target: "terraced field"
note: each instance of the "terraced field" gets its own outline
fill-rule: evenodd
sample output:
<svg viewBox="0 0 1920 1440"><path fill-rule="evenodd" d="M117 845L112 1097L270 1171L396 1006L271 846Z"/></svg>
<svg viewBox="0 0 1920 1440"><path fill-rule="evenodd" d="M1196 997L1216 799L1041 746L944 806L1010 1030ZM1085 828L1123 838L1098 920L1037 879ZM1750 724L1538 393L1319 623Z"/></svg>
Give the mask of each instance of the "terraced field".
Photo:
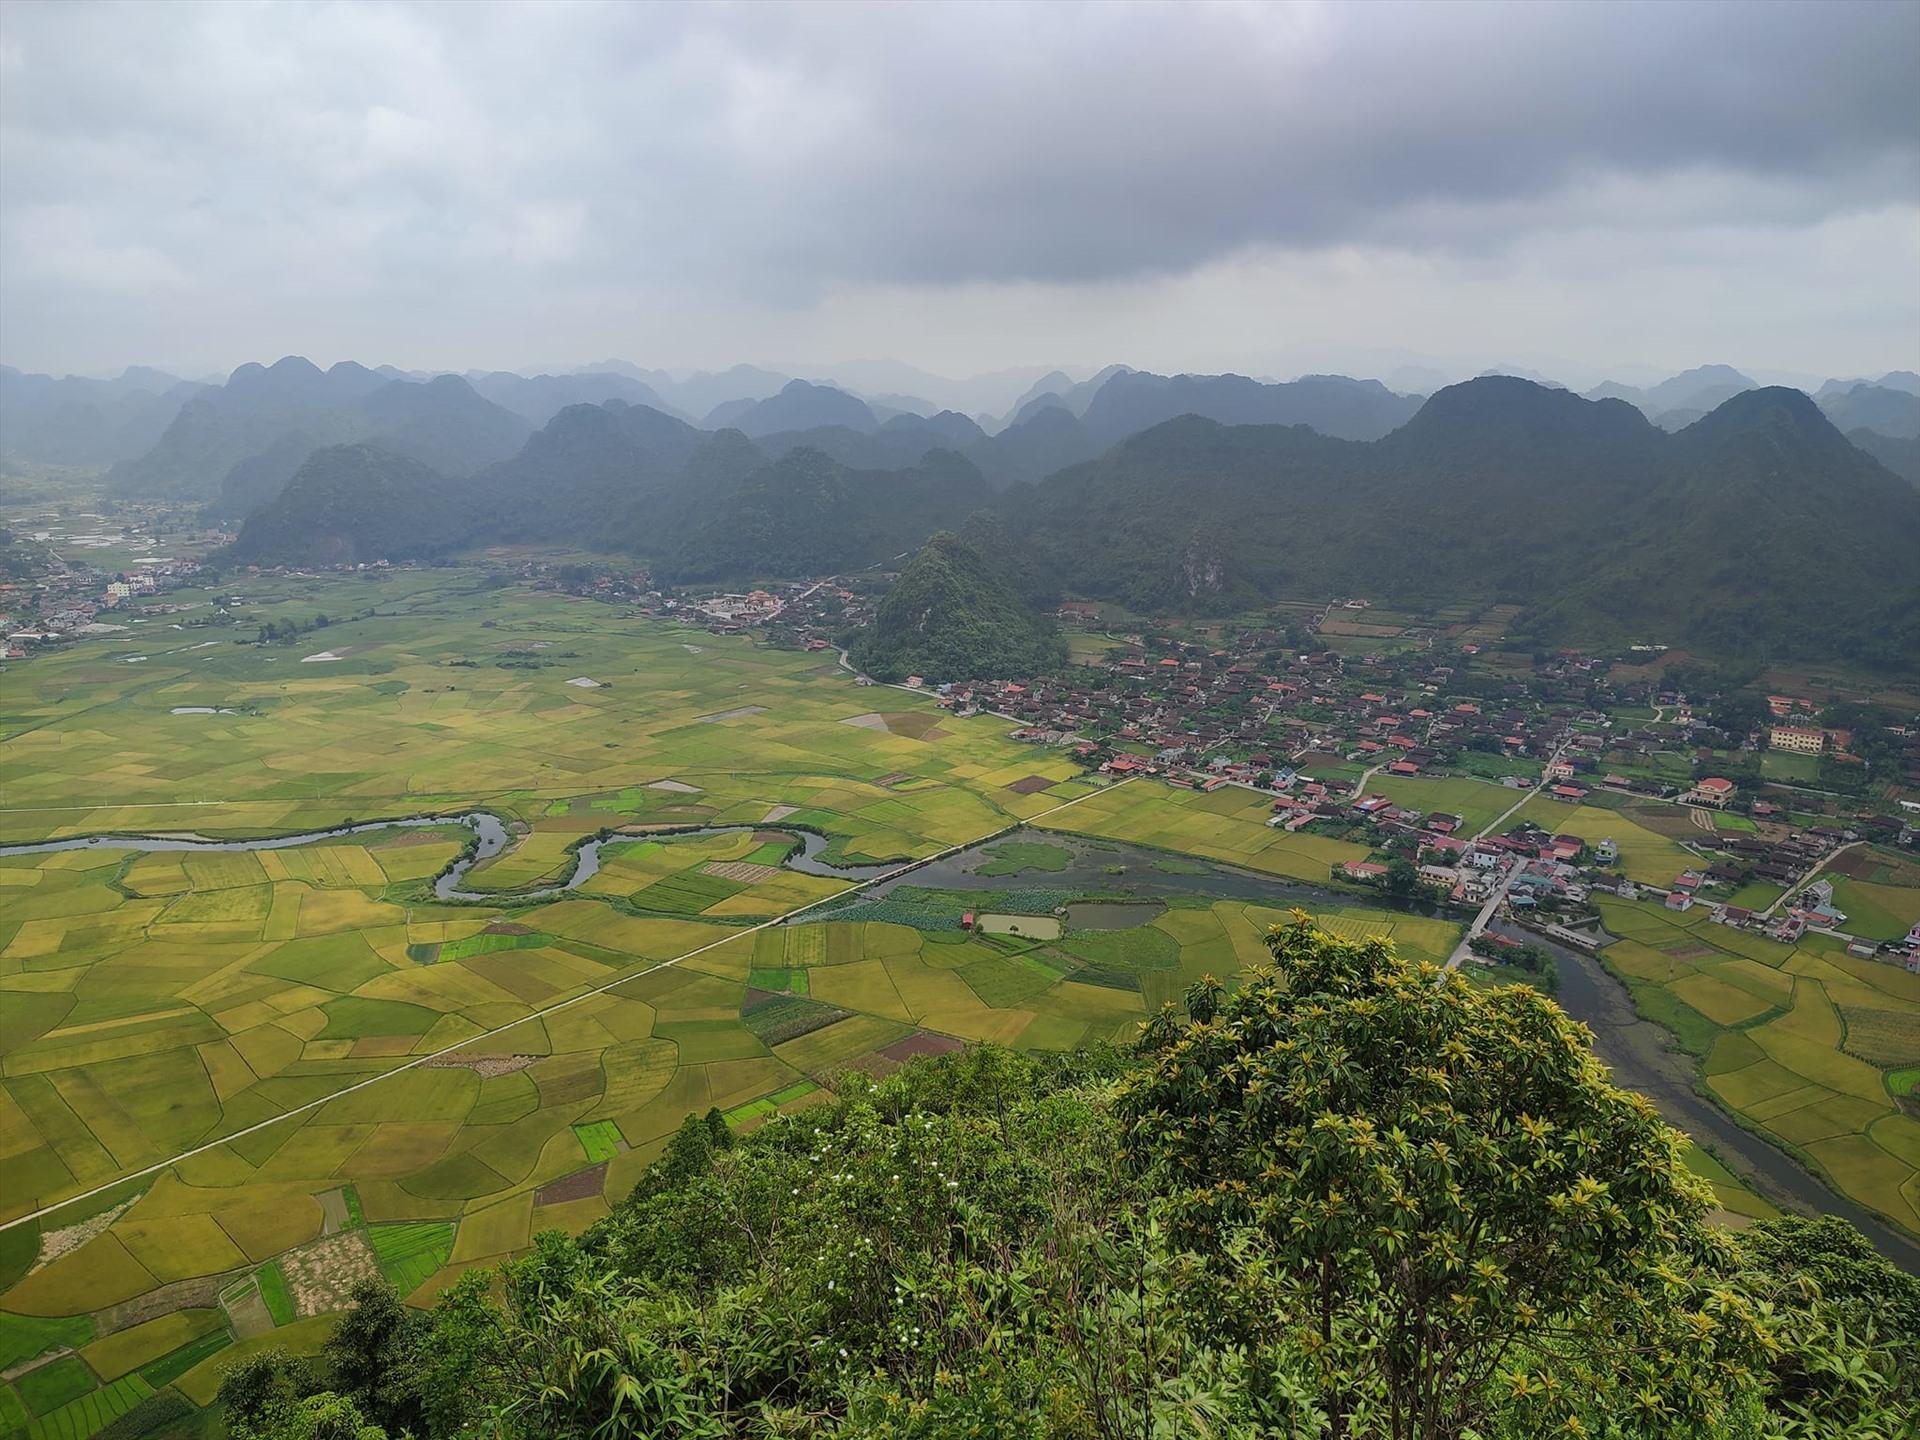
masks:
<svg viewBox="0 0 1920 1440"><path fill-rule="evenodd" d="M1794 947L1711 923L1703 908L1675 914L1654 903L1601 902L1608 931L1625 938L1603 951L1604 961L1629 984L1641 1013L1671 1029L1684 1047L1701 1059L1706 1087L1749 1125L1811 1161L1836 1189L1907 1228L1920 1232L1920 1120L1903 1097L1901 1076L1920 1064L1920 978L1888 964L1853 958L1832 938L1811 934Z"/></svg>

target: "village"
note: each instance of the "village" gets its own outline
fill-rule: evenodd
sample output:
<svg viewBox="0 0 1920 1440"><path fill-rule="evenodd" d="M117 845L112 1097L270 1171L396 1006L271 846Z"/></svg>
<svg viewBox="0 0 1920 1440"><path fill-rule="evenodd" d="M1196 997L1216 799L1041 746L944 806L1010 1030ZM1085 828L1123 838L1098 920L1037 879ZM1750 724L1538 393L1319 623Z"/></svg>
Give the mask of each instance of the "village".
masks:
<svg viewBox="0 0 1920 1440"><path fill-rule="evenodd" d="M1015 739L1068 749L1101 773L1205 791L1233 785L1271 796L1271 826L1366 843L1375 854L1328 877L1478 913L1467 943L1484 956L1503 944L1485 929L1496 918L1523 924L1561 941L1590 946L1595 894L1660 899L1670 911L1707 907L1713 921L1791 944L1810 930L1841 938L1851 954L1920 969L1920 922L1894 940L1852 934L1824 870L1846 851L1871 842L1911 849L1920 843L1920 802L1880 802L1821 786L1823 764L1861 768L1850 728L1824 725L1808 700L1774 694L1749 727L1729 727L1719 698L1618 676L1618 657L1565 652L1537 659L1524 671L1481 664L1482 644L1360 654L1314 643L1334 604L1290 628L1245 624L1202 637L1124 635L1060 676L939 684L909 676L904 688L925 689L956 714L990 713L1013 721ZM1634 825L1665 825L1686 861L1654 885L1625 877L1613 838L1556 832L1514 815L1532 795L1591 813L1636 806ZM822 583L711 601L703 611L729 629L780 616L807 649L835 648L825 628L847 623L842 609L823 625L805 601L826 592L844 607L860 597ZM1423 809L1392 793L1406 780L1462 784L1512 799L1483 824L1444 808ZM1920 785L1920 719L1882 725L1880 762L1907 790ZM1066 601L1058 619L1085 632L1099 625L1097 605ZM1791 779L1769 778L1777 761L1789 762Z"/></svg>

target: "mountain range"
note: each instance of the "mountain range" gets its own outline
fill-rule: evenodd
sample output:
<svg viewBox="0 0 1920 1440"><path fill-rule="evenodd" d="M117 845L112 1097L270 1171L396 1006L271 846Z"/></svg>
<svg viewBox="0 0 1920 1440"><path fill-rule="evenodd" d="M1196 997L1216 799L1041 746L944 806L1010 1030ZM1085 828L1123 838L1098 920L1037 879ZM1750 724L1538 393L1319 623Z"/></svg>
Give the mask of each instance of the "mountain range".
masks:
<svg viewBox="0 0 1920 1440"><path fill-rule="evenodd" d="M1300 424L1232 424L1190 413L1157 423L1088 459L995 487L975 457L983 447L1046 426L1086 426L1059 405L971 446L922 445L941 418L897 417L871 431L831 426L755 439L735 429L707 433L654 409L615 402L566 408L514 454L448 485L399 462L380 488L368 445L320 450L243 529L234 557L264 562L431 554L509 538L570 543L644 556L666 582L827 573L893 562L939 531L994 525L994 564L1142 611L1232 612L1280 596L1355 593L1405 606L1496 599L1526 606L1528 632L1541 643L1646 639L1731 654L1839 655L1882 666L1920 665L1920 493L1847 439L1803 392L1774 388L1743 390L1691 425L1670 434L1620 398L1592 399L1511 377L1486 377L1438 391L1403 424L1374 439L1341 439ZM418 508L377 501L398 528L315 527L315 516L339 513L337 498L316 505L303 490L337 497L349 485L421 492ZM893 455L874 454L890 432L912 435Z"/></svg>

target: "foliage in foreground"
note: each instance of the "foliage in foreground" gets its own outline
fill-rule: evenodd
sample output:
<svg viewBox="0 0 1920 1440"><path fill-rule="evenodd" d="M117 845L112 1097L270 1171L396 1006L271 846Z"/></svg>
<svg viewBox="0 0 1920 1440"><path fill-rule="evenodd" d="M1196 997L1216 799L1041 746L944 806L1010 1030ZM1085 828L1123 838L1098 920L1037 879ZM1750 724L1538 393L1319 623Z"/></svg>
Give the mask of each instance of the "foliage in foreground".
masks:
<svg viewBox="0 0 1920 1440"><path fill-rule="evenodd" d="M1774 1221L1737 1238L1707 1228L1708 1195L1676 1160L1678 1139L1643 1100L1611 1087L1576 1025L1527 988L1486 992L1396 957L1387 944L1333 939L1302 921L1271 936L1275 962L1230 993L1208 982L1152 1024L1137 1057L1106 1051L1043 1060L985 1047L918 1064L737 1141L717 1115L689 1120L629 1198L577 1241L549 1232L526 1258L465 1277L423 1315L370 1284L324 1357L331 1387L284 1357L258 1356L231 1372L222 1393L238 1440L368 1440L381 1435L790 1437L899 1440L971 1436L1146 1437L1897 1436L1920 1397L1907 1341L1920 1314L1920 1283L1891 1269L1840 1222Z"/></svg>

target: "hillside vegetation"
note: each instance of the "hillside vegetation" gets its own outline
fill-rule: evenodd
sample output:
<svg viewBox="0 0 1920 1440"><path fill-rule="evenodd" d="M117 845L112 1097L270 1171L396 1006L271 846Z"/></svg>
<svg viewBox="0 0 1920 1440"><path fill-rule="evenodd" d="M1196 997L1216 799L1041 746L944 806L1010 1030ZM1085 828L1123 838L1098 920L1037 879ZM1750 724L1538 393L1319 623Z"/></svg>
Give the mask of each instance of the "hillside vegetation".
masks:
<svg viewBox="0 0 1920 1440"><path fill-rule="evenodd" d="M934 682L1046 673L1066 663L1066 644L1050 621L1029 609L1005 575L992 568L979 551L954 534L942 531L933 535L906 566L877 609L874 623L859 634L850 653L856 664L877 678L896 681L917 673Z"/></svg>

